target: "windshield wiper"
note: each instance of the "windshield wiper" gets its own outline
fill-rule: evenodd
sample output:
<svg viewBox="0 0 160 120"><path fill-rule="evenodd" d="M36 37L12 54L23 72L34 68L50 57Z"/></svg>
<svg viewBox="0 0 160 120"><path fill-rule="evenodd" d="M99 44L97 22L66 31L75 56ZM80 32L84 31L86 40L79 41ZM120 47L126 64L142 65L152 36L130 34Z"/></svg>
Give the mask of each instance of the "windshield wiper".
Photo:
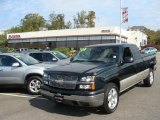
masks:
<svg viewBox="0 0 160 120"><path fill-rule="evenodd" d="M97 62L103 63L107 63L105 61L95 60L88 60L88 62L96 62L99 63Z"/></svg>
<svg viewBox="0 0 160 120"><path fill-rule="evenodd" d="M75 61L71 61L74 62L89 62L85 60L73 60Z"/></svg>

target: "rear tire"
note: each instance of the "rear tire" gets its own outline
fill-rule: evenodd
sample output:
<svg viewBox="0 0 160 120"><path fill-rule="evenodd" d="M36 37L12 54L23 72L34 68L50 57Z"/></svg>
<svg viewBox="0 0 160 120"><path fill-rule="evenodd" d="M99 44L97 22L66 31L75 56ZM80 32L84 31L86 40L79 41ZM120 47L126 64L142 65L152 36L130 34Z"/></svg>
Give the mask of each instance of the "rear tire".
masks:
<svg viewBox="0 0 160 120"><path fill-rule="evenodd" d="M117 86L115 86L117 85L113 83L109 83L107 84L105 90L106 88L104 96L104 102L102 106L101 107L101 111L108 114L113 113L116 109L118 105L119 99L119 91Z"/></svg>
<svg viewBox="0 0 160 120"><path fill-rule="evenodd" d="M28 77L26 87L27 91L31 94L36 95L40 93L39 88L40 90L40 86L42 82L42 78L38 76L33 76L29 78Z"/></svg>
<svg viewBox="0 0 160 120"><path fill-rule="evenodd" d="M154 81L154 74L153 69L150 69L148 77L145 79L144 80L144 86L147 87L151 87L153 85Z"/></svg>

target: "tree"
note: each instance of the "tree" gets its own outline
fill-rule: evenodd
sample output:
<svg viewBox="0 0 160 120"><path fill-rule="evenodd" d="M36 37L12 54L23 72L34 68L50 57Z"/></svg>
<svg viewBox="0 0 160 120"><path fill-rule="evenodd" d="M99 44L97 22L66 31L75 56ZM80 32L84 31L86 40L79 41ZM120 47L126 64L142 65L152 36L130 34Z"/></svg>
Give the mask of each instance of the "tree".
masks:
<svg viewBox="0 0 160 120"><path fill-rule="evenodd" d="M17 27L13 27L6 31L9 33L17 33L22 32L22 26L15 26Z"/></svg>
<svg viewBox="0 0 160 120"><path fill-rule="evenodd" d="M89 11L89 12L86 19L87 19L87 27L95 27L95 21L94 23L95 17L96 19L95 12L93 11Z"/></svg>
<svg viewBox="0 0 160 120"><path fill-rule="evenodd" d="M160 44L160 32L158 29L157 31L151 30L146 28L144 31L147 35L148 37L148 44Z"/></svg>
<svg viewBox="0 0 160 120"><path fill-rule="evenodd" d="M7 41L6 34L2 34L4 35L0 35L0 46L1 48L7 46Z"/></svg>
<svg viewBox="0 0 160 120"><path fill-rule="evenodd" d="M75 18L74 16L74 27L79 28L94 27L95 27L95 21L94 23L95 17L96 19L95 12L93 11L89 11L87 15L86 11L80 11L82 12L78 12L76 16Z"/></svg>
<svg viewBox="0 0 160 120"><path fill-rule="evenodd" d="M24 18L24 19L21 20L22 27L22 31L25 32L34 31L38 31L39 29L40 28L45 27L46 23L46 20L41 16L37 13L29 13L31 14L27 14Z"/></svg>
<svg viewBox="0 0 160 120"><path fill-rule="evenodd" d="M86 20L87 16L85 11L81 11L80 13L79 11L74 19L74 23L76 28L85 28L86 26Z"/></svg>
<svg viewBox="0 0 160 120"><path fill-rule="evenodd" d="M66 29L71 29L72 28L72 24L71 21L68 21L66 24Z"/></svg>
<svg viewBox="0 0 160 120"><path fill-rule="evenodd" d="M55 14L54 12L49 15L50 27L49 29L55 29L53 30L61 29L65 29L66 28L65 23L65 19L63 18L65 18L64 14Z"/></svg>

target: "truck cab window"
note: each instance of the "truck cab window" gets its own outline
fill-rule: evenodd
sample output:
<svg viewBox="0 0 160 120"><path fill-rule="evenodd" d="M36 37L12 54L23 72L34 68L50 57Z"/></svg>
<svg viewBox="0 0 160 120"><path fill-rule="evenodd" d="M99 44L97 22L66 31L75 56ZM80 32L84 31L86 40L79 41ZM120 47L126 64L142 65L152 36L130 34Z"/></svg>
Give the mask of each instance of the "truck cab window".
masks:
<svg viewBox="0 0 160 120"><path fill-rule="evenodd" d="M0 56L0 66L4 66L8 67L12 66L12 64L17 62L18 61L13 58L12 57L3 55L4 56Z"/></svg>
<svg viewBox="0 0 160 120"><path fill-rule="evenodd" d="M124 49L123 58L129 57L133 57L129 47L127 47Z"/></svg>

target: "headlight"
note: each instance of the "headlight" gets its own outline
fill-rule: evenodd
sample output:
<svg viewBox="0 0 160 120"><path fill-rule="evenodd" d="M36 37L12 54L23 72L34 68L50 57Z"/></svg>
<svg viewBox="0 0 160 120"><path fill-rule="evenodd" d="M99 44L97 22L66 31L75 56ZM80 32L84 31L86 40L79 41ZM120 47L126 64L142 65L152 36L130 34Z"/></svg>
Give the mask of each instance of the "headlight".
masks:
<svg viewBox="0 0 160 120"><path fill-rule="evenodd" d="M94 82L95 76L85 76L87 77L83 77L79 80L82 82Z"/></svg>
<svg viewBox="0 0 160 120"><path fill-rule="evenodd" d="M43 83L48 85L49 83L49 75L46 73L44 73L43 76Z"/></svg>
<svg viewBox="0 0 160 120"><path fill-rule="evenodd" d="M87 77L83 77L80 79L79 88L80 89L89 90L93 90L91 91L95 90L95 76L85 76Z"/></svg>
<svg viewBox="0 0 160 120"><path fill-rule="evenodd" d="M43 78L48 78L48 74L46 73L44 73L43 76Z"/></svg>

